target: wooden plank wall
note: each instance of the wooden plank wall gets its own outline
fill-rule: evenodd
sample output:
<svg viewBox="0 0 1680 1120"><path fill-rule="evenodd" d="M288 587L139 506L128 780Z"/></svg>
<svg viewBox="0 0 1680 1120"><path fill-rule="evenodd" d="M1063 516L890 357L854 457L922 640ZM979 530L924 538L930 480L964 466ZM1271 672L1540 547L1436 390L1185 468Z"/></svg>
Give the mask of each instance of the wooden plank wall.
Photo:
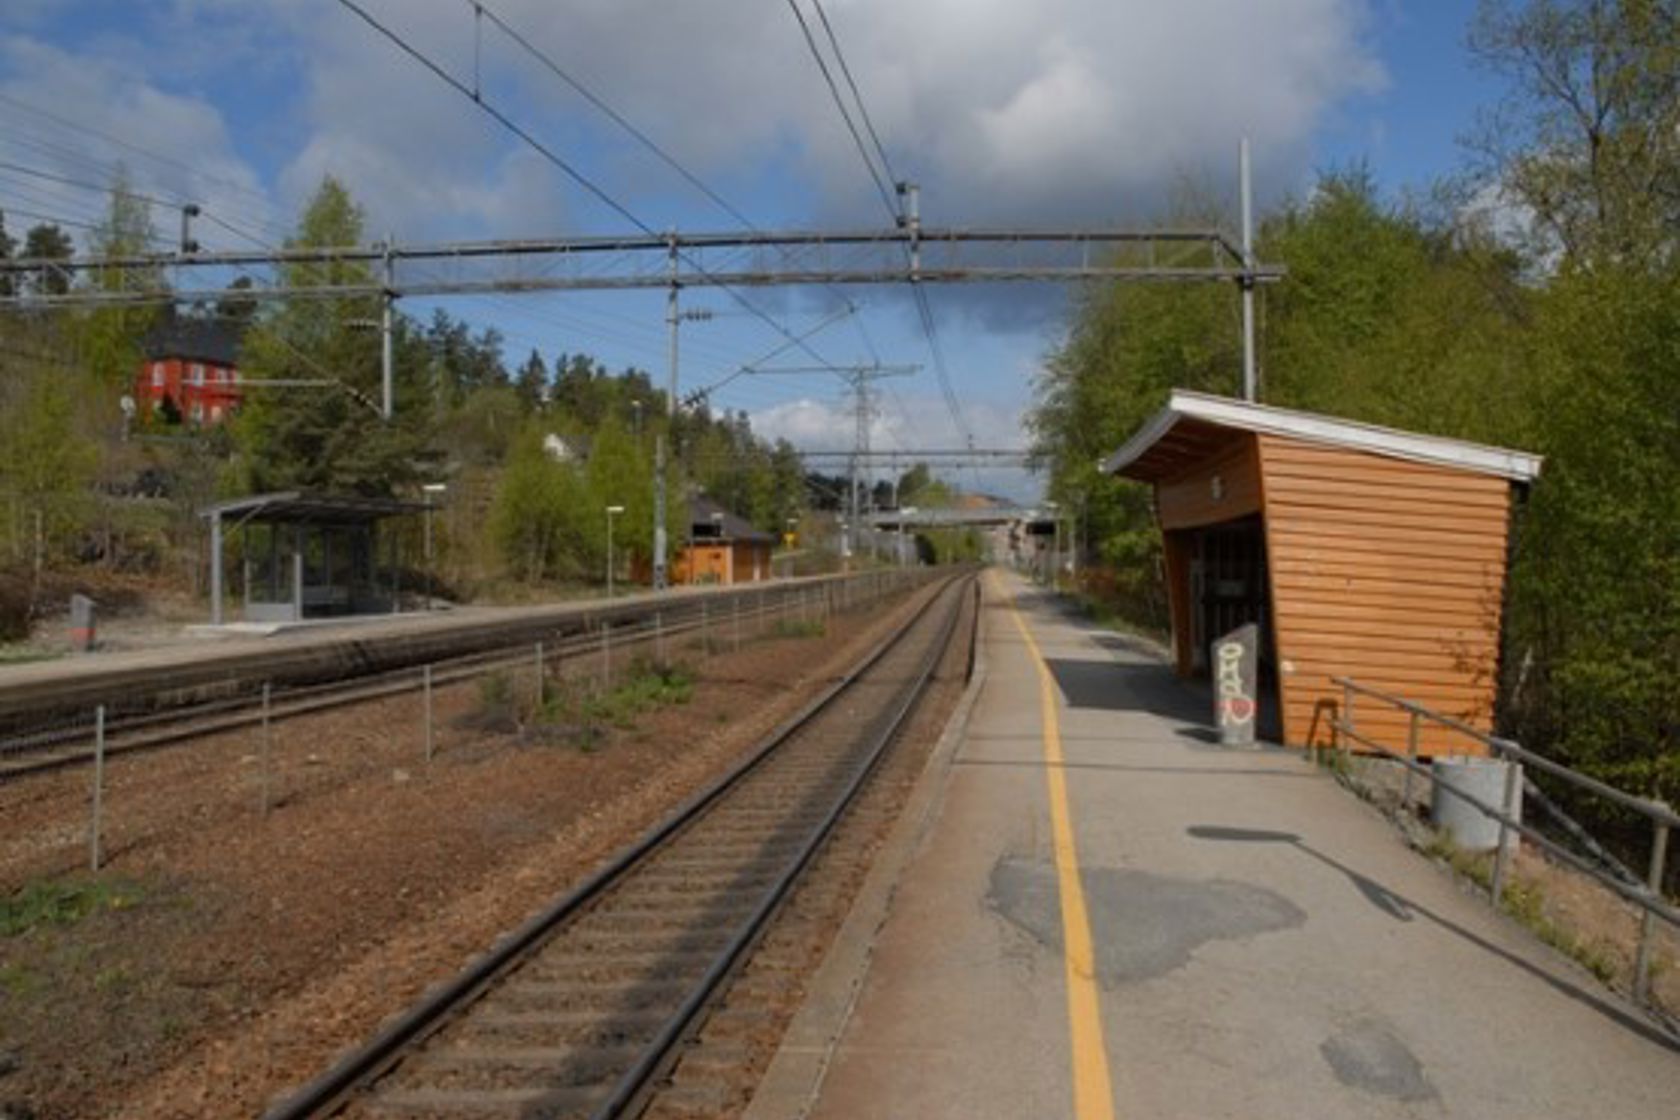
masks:
<svg viewBox="0 0 1680 1120"><path fill-rule="evenodd" d="M1272 601L1287 743L1328 745L1327 719L1342 697L1330 678L1345 675L1488 729L1495 697L1511 486L1505 479L1270 436L1258 437ZM1407 716L1368 699L1353 706L1361 732L1403 751L1407 733ZM1425 753L1483 753L1479 744L1463 735L1426 727L1421 747Z"/></svg>
<svg viewBox="0 0 1680 1120"><path fill-rule="evenodd" d="M1254 437L1245 433L1235 437L1230 445L1183 474L1156 485L1157 510L1162 529L1168 531L1229 521L1259 511L1261 507L1260 467ZM1214 484L1216 476L1219 481L1217 497Z"/></svg>

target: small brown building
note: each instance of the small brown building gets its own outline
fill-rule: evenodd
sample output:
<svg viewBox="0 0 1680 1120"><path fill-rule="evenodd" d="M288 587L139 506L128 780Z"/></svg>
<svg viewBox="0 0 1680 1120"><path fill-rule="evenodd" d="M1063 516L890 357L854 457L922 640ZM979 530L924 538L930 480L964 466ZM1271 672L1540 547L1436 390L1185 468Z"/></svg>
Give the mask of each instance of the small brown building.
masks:
<svg viewBox="0 0 1680 1120"><path fill-rule="evenodd" d="M691 503L690 522L690 542L676 561L672 579L679 584L730 584L768 580L771 576L771 557L777 540L773 535L758 530L748 522L706 498L697 496Z"/></svg>
<svg viewBox="0 0 1680 1120"><path fill-rule="evenodd" d="M1176 669L1183 675L1206 674L1209 643L1236 626L1255 621L1261 629L1261 731L1289 745L1325 744L1330 740L1329 718L1342 699L1334 677L1348 677L1488 729L1493 715L1513 492L1537 478L1542 459L1530 454L1178 390L1165 408L1104 463L1105 471L1152 484L1163 536ZM1357 710L1361 731L1383 743L1405 744L1406 717L1373 702ZM1470 739L1425 728L1422 751L1473 749Z"/></svg>

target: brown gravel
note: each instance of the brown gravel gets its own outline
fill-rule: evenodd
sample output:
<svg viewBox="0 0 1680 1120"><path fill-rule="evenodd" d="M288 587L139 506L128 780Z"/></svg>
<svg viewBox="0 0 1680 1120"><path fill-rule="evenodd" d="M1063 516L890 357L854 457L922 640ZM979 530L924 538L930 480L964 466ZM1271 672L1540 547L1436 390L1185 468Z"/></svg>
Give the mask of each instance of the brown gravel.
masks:
<svg viewBox="0 0 1680 1120"><path fill-rule="evenodd" d="M41 1118L250 1116L321 1067L541 906L734 760L855 659L908 604L832 621L822 638L765 638L706 659L692 645L678 654L700 670L692 702L643 714L631 729L611 730L592 749L470 729L463 718L478 707L478 685L458 685L436 693L439 754L424 762L418 696L398 697L278 724L267 768L272 812L260 814L263 763L257 734L241 732L114 761L106 775L106 869L94 880L76 868L87 860L88 771L74 770L11 782L0 789L0 898L30 883L96 882L117 893L81 921L0 939L0 1115L27 1105ZM586 681L599 677L599 662L584 657L565 667ZM731 646L728 625L719 628L719 647ZM512 687L535 689L528 673Z"/></svg>

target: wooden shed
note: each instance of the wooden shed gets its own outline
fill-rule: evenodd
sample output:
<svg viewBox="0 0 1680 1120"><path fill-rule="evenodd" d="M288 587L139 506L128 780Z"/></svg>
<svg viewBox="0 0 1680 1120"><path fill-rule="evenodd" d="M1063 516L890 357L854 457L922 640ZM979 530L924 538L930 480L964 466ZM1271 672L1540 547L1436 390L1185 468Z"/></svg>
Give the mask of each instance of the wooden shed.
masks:
<svg viewBox="0 0 1680 1120"><path fill-rule="evenodd" d="M731 584L771 579L771 560L776 540L773 535L760 531L742 518L704 497L695 497L690 504L690 541L677 560L674 572L675 582Z"/></svg>
<svg viewBox="0 0 1680 1120"><path fill-rule="evenodd" d="M1510 522L1515 494L1538 476L1542 460L1531 454L1178 390L1166 406L1104 463L1104 471L1153 484L1164 549L1176 668L1183 676L1206 674L1209 642L1246 621L1261 625L1261 733L1295 747L1329 742L1329 718L1342 701L1334 677L1351 677L1488 730L1495 698ZM1405 744L1405 716L1372 703L1357 711L1361 730L1385 743ZM1468 738L1426 729L1421 750L1467 750Z"/></svg>

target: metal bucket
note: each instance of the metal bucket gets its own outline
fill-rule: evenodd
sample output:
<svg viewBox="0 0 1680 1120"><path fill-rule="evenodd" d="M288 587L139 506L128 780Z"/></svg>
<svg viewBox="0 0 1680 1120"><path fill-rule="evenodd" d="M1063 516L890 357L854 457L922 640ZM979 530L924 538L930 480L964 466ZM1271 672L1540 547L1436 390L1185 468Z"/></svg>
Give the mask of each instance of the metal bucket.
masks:
<svg viewBox="0 0 1680 1120"><path fill-rule="evenodd" d="M1432 764L1433 784L1431 815L1434 826L1449 834L1460 849L1472 852L1488 852L1498 848L1500 823L1465 800L1447 791L1455 790L1495 809L1503 808L1508 773L1514 768L1515 789L1510 817L1521 821L1522 777L1520 764L1498 759L1456 756L1436 759ZM1519 835L1514 829L1508 832L1507 847L1514 848Z"/></svg>

